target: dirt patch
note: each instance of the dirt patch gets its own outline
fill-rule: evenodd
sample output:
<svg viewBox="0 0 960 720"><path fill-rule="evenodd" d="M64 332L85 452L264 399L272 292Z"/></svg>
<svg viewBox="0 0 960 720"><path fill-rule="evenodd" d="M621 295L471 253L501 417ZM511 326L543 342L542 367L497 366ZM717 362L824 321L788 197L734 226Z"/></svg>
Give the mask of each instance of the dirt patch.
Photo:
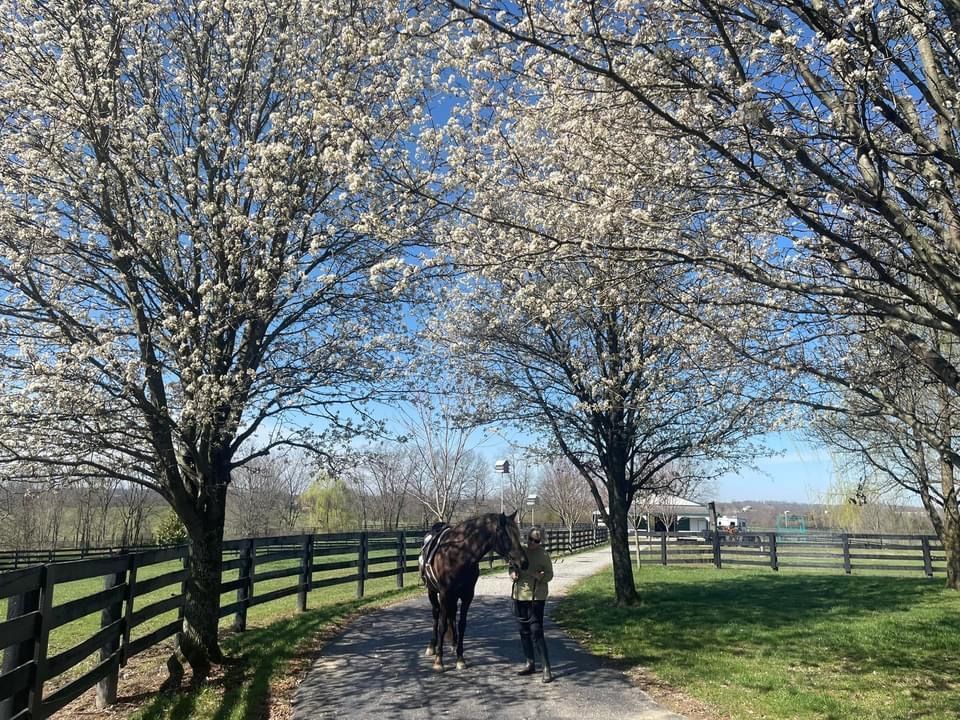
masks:
<svg viewBox="0 0 960 720"><path fill-rule="evenodd" d="M630 680L662 706L673 712L684 716L692 720L732 720L729 716L714 709L707 704L688 695L653 675L648 669L639 666L627 669L625 673Z"/></svg>
<svg viewBox="0 0 960 720"><path fill-rule="evenodd" d="M57 720L74 720L96 718L126 718L143 705L157 693L167 676L166 661L172 651L172 646L167 643L151 648L133 658L120 670L118 688L118 700L116 704L104 709L97 709L96 704L96 688L90 689L66 706L55 715ZM53 690L53 687L45 687L45 694Z"/></svg>
<svg viewBox="0 0 960 720"><path fill-rule="evenodd" d="M167 676L166 662L172 651L172 644L168 643L151 648L136 656L120 671L117 703L105 709L96 708L96 688L88 690L56 714L56 720L123 720L131 716L155 698ZM267 704L250 720L290 720L292 716L292 702L297 689L322 651L326 643L362 615L378 608L374 607L353 614L320 631L302 645L300 650L294 654L284 673L273 682ZM206 686L221 694L234 669L229 665L212 667ZM185 666L182 688L188 688L191 677L189 666ZM47 694L55 690L55 686L48 686L44 689Z"/></svg>

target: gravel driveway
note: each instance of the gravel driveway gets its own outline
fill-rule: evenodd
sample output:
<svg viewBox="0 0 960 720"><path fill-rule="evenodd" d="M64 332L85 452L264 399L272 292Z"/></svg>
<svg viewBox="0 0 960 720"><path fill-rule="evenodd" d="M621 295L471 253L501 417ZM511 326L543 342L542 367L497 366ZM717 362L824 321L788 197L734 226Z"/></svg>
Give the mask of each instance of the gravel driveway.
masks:
<svg viewBox="0 0 960 720"><path fill-rule="evenodd" d="M426 594L364 616L326 646L296 693L293 704L293 720L374 720L453 718L460 720L483 720L489 718L567 720L684 720L683 716L666 711L628 681L624 674L583 650L549 620L550 600L546 628L555 680L546 686L540 682L540 674L520 678L514 674L523 661L509 599L511 583L505 571L481 577L470 609L464 647L467 669L456 670L454 654L445 649L446 673L432 671L432 659L424 656L431 630L431 613ZM611 563L608 547L554 560L555 577L550 585L551 597L562 595L573 583Z"/></svg>

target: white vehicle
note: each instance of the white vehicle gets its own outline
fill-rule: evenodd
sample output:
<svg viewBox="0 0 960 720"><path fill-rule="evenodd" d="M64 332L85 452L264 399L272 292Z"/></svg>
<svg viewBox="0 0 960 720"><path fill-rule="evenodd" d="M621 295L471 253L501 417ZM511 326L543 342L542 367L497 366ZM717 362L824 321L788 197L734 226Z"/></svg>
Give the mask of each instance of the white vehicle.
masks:
<svg viewBox="0 0 960 720"><path fill-rule="evenodd" d="M717 527L722 531L731 531L731 527L734 532L745 532L747 529L747 521L743 518L736 516L719 516L717 519Z"/></svg>

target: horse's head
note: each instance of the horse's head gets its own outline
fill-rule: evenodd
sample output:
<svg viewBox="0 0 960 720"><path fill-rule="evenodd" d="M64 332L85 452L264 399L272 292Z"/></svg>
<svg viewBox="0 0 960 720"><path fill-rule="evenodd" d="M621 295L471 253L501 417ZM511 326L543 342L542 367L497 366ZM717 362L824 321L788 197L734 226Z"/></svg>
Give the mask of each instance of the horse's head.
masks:
<svg viewBox="0 0 960 720"><path fill-rule="evenodd" d="M519 528L516 522L516 511L510 515L500 514L498 518L498 526L495 538L495 549L497 553L507 560L510 565L525 569L528 565L528 560L523 545Z"/></svg>

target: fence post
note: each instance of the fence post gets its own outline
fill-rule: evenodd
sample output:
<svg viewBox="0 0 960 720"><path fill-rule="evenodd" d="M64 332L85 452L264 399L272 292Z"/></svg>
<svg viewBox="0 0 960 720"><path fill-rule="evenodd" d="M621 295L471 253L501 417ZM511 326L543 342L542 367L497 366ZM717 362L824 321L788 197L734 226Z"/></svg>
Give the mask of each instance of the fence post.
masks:
<svg viewBox="0 0 960 720"><path fill-rule="evenodd" d="M667 532L662 533L660 538L661 550L661 562L665 567L668 563L667 546Z"/></svg>
<svg viewBox="0 0 960 720"><path fill-rule="evenodd" d="M307 608L307 596L311 589L312 581L313 547L313 534L303 536L300 561L301 562L299 582L300 587L298 593L297 607L299 612L305 612Z"/></svg>
<svg viewBox="0 0 960 720"><path fill-rule="evenodd" d="M113 667L107 675L96 684L96 708L103 709L114 704L116 700L120 666L118 652L120 648L120 636L104 644L100 651L100 658L101 662L114 658ZM123 608L123 601L121 600L101 610L101 620L100 624L101 630L121 619ZM104 576L104 589L108 590L125 584L126 578L126 570Z"/></svg>
<svg viewBox="0 0 960 720"><path fill-rule="evenodd" d="M367 572L368 548L368 535L366 531L362 531L360 535L358 551L357 598L364 598L365 580Z"/></svg>
<svg viewBox="0 0 960 720"><path fill-rule="evenodd" d="M397 578L396 582L397 588L404 588L404 577L406 565L406 535L405 531L399 531L397 535L397 555L396 559L397 565Z"/></svg>
<svg viewBox="0 0 960 720"><path fill-rule="evenodd" d="M39 610L40 614L40 625L37 636L33 644L34 679L29 696L29 712L31 718L42 718L41 710L43 695L43 687L47 670L47 654L52 611L53 590L56 572L54 565L44 565L41 574Z"/></svg>
<svg viewBox="0 0 960 720"><path fill-rule="evenodd" d="M850 549L850 540L848 534L844 533L842 536L843 563L845 574L852 574L852 567Z"/></svg>
<svg viewBox="0 0 960 720"><path fill-rule="evenodd" d="M2 673L7 673L26 663L31 662L35 656L35 638L31 637L14 646L8 647L3 656ZM37 611L39 607L41 592L39 588L9 598L7 608L7 620ZM0 720L7 720L26 710L29 704L29 688L11 697L0 702Z"/></svg>
<svg viewBox="0 0 960 720"><path fill-rule="evenodd" d="M247 610L253 589L252 577L254 570L254 558L255 550L252 539L248 539L241 546L240 550L239 577L241 581L237 589L237 608L234 619L233 629L241 633L246 629Z"/></svg>
<svg viewBox="0 0 960 720"><path fill-rule="evenodd" d="M930 542L928 537L922 537L921 540L922 554L923 552L924 571L927 577L932 577L933 575L932 560Z"/></svg>
<svg viewBox="0 0 960 720"><path fill-rule="evenodd" d="M129 557L129 570L127 580L127 590L125 600L124 616L125 620L123 630L122 649L120 664L123 668L127 663L127 655L130 639L132 615L134 608L136 591L138 560L138 556L132 553Z"/></svg>
<svg viewBox="0 0 960 720"><path fill-rule="evenodd" d="M776 533L769 533L770 544L770 548L769 552L770 556L770 565L772 570L777 571L779 570L779 563L777 547L777 538Z"/></svg>
<svg viewBox="0 0 960 720"><path fill-rule="evenodd" d="M712 542L713 554L713 563L717 569L722 568L721 545L721 540L719 531L716 527L713 532Z"/></svg>

